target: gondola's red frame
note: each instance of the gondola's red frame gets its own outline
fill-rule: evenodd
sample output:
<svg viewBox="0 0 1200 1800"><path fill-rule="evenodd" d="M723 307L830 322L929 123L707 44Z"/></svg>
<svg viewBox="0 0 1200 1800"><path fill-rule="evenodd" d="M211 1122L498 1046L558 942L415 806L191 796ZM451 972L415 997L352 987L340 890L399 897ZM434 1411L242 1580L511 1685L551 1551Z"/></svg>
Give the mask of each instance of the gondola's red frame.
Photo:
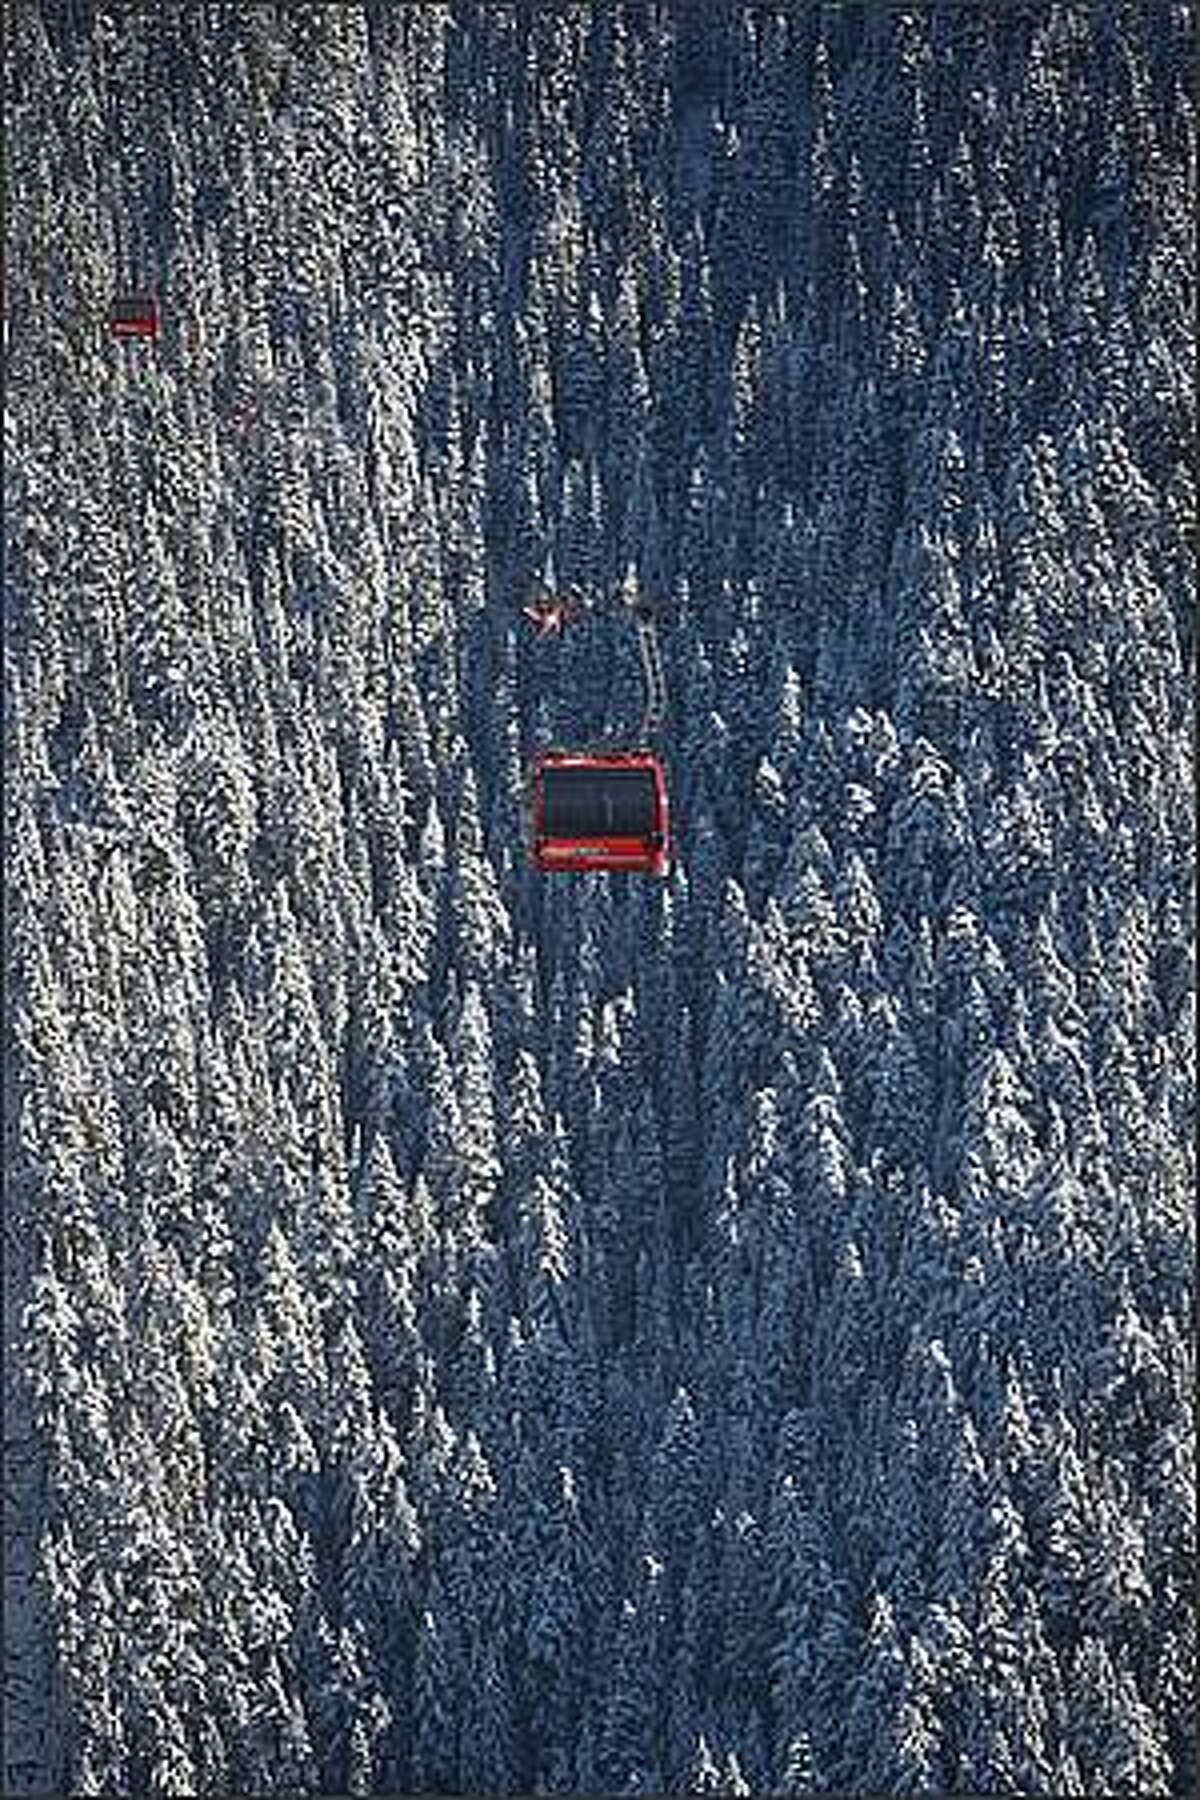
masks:
<svg viewBox="0 0 1200 1800"><path fill-rule="evenodd" d="M156 295L140 292L122 295L113 302L109 314L109 324L112 335L120 339L136 338L152 339L157 336L159 328L159 310Z"/></svg>
<svg viewBox="0 0 1200 1800"><path fill-rule="evenodd" d="M665 774L661 760L651 751L591 752L552 750L537 754L531 765L527 803L531 861L544 872L625 870L665 877L670 865L669 812ZM553 835L545 829L545 783L547 771L574 769L618 775L645 770L651 774L652 806L644 828L635 835L598 832Z"/></svg>

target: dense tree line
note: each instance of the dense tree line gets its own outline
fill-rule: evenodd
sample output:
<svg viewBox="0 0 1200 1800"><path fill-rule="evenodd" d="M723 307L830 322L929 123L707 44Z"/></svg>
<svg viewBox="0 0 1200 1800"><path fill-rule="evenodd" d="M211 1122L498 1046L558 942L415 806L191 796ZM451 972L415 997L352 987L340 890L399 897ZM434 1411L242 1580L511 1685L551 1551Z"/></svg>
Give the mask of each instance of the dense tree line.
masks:
<svg viewBox="0 0 1200 1800"><path fill-rule="evenodd" d="M76 1792L1193 1792L1195 1784L1194 1104L1195 11L1188 0L987 5L193 6L135 10L28 2L6 14L5 502L8 1361L20 1366L42 1638L23 1617L19 1643L54 1729L21 1781ZM537 875L521 852L522 764L533 746L616 730L636 717L636 646L600 618L543 645L518 616L538 577L607 594L630 568L663 605L679 859L669 881ZM107 301L135 279L161 292L164 330L152 348L107 340Z"/></svg>

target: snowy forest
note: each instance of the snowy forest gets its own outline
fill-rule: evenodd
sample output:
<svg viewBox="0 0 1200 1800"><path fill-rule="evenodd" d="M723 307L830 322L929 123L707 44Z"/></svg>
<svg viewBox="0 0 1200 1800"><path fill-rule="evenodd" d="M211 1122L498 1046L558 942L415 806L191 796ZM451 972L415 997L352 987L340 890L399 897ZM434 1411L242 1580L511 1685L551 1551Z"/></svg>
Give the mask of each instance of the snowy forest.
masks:
<svg viewBox="0 0 1200 1800"><path fill-rule="evenodd" d="M5 1792L50 1794L1195 1793L1194 887L1196 18L1193 0L511 4L9 4L4 9L5 1212ZM603 601L629 574L659 608L674 856L669 875L539 872L522 841L528 758L628 728L640 705L636 634ZM596 607L557 638L537 639L520 610L538 581L571 586ZM158 295L157 339L115 341L108 308L131 286Z"/></svg>

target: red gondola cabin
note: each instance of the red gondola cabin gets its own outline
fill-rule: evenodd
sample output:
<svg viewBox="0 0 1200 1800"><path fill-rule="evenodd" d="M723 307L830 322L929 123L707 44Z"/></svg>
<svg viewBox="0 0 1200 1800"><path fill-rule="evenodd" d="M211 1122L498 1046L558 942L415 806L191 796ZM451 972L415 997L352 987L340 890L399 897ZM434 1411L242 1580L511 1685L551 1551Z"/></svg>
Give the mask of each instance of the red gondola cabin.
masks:
<svg viewBox="0 0 1200 1800"><path fill-rule="evenodd" d="M661 760L647 750L596 754L550 750L535 758L531 771L529 814L532 862L543 871L629 870L661 876L668 873L670 849L666 786Z"/></svg>
<svg viewBox="0 0 1200 1800"><path fill-rule="evenodd" d="M159 325L159 311L156 296L146 293L130 293L117 298L110 309L109 322L112 334L119 339L139 338L152 339L157 336Z"/></svg>

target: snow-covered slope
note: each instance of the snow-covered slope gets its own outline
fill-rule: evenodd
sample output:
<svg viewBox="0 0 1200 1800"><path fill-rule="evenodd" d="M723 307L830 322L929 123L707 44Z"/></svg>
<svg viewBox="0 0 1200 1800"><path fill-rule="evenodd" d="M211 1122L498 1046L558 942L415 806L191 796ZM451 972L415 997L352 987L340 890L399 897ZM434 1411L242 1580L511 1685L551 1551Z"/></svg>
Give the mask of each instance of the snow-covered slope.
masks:
<svg viewBox="0 0 1200 1800"><path fill-rule="evenodd" d="M674 6L14 7L5 15L5 453L8 1409L7 1788L46 1792L1186 1792L1194 1790L1194 396L1195 22L1192 5ZM537 642L519 613L535 578L607 594L631 562L661 606L679 865L668 880L538 877L520 847L524 759L637 717L636 639L595 622ZM115 290L138 281L161 295L158 342L114 345L103 326Z"/></svg>

